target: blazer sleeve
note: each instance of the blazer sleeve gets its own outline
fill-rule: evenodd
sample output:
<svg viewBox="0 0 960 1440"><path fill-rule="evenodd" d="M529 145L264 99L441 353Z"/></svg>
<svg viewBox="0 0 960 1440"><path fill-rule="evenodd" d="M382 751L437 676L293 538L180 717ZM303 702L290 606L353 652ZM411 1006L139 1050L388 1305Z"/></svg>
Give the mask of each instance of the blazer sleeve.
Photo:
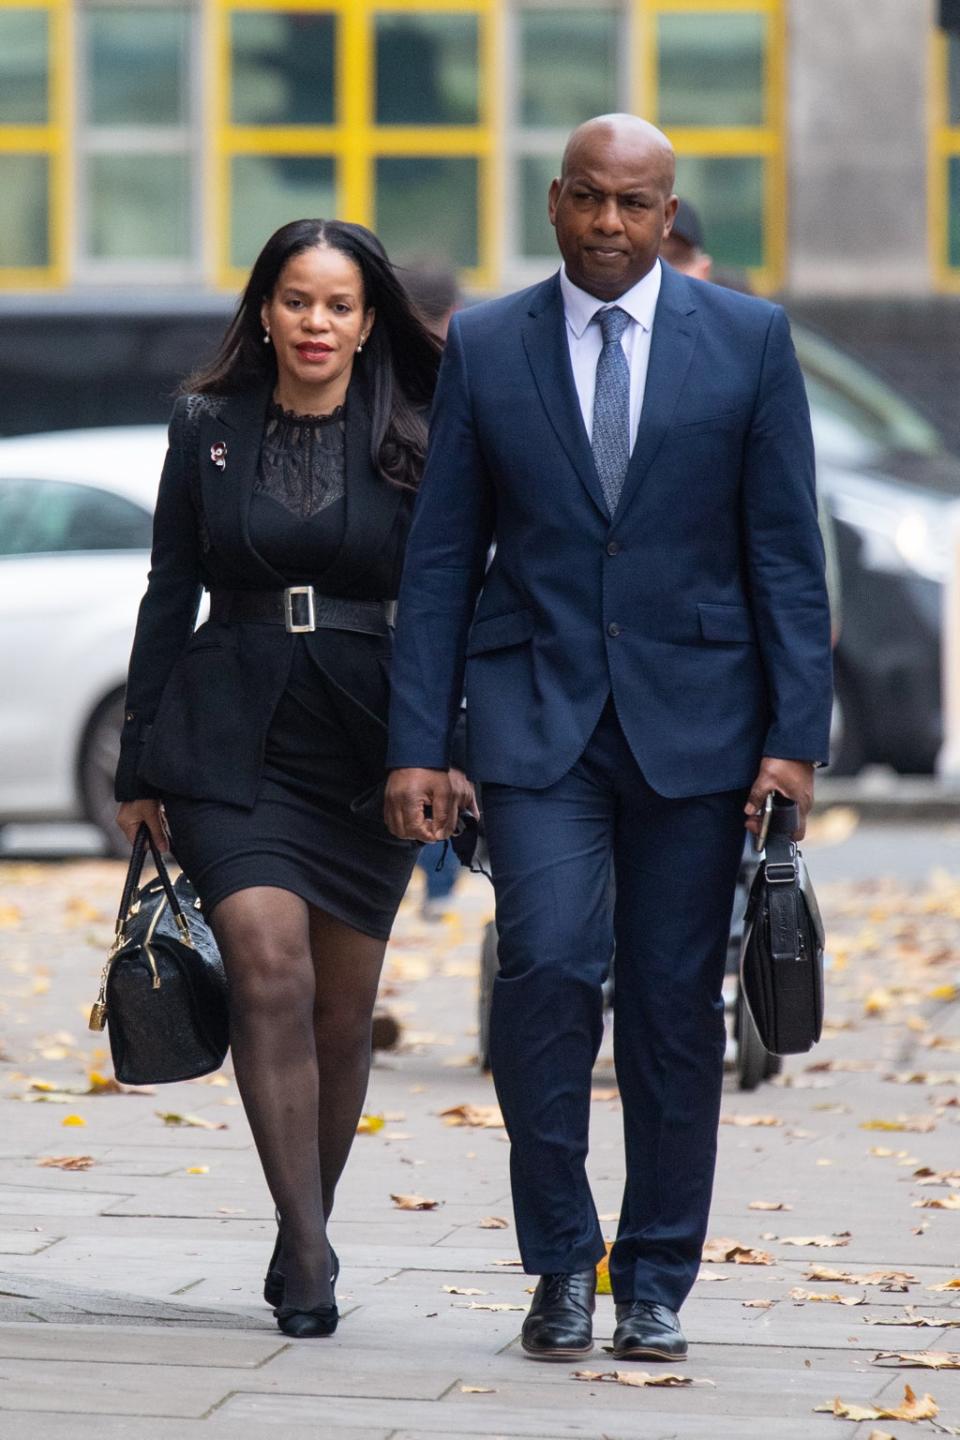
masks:
<svg viewBox="0 0 960 1440"><path fill-rule="evenodd" d="M832 696L832 666L829 607L825 578L823 544L817 516L814 451L805 388L783 308L775 306L768 328L755 407L745 449L741 496L749 594L770 698L771 718L762 751L768 757L823 762L829 760L829 732Z"/></svg>
<svg viewBox="0 0 960 1440"><path fill-rule="evenodd" d="M472 413L468 369L459 316L453 316L434 400L427 458L408 543L400 592L391 673L390 727L387 766L445 769L451 764L452 742L462 697L466 639L484 574L486 558L493 532L493 489L484 461Z"/></svg>
<svg viewBox="0 0 960 1440"><path fill-rule="evenodd" d="M161 476L153 527L153 541L147 587L139 608L128 673L120 755L115 782L115 797L122 801L154 795L155 791L137 776L140 755L173 665L193 632L202 592L198 519L190 488L185 446L186 402L183 398L176 403L169 427L167 453Z"/></svg>

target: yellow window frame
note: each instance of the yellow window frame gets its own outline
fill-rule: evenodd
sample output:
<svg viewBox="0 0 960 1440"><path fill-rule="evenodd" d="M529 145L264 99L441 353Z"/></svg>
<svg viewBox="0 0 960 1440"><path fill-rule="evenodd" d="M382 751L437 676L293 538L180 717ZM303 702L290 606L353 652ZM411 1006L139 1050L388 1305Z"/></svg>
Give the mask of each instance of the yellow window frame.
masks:
<svg viewBox="0 0 960 1440"><path fill-rule="evenodd" d="M465 284L479 288L493 286L497 268L497 197L500 178L493 87L498 43L500 0L210 0L212 34L207 50L210 68L207 78L213 121L207 132L207 173L214 178L205 219L208 270L218 287L234 291L245 282L245 271L233 265L230 258L231 160L238 154L325 155L335 160L338 217L372 227L375 219L374 168L379 156L470 156L478 159L478 265L462 272ZM335 123L324 126L238 126L230 123L230 14L245 10L333 13L338 17ZM375 15L401 13L456 13L477 15L479 32L478 123L464 126L388 126L375 124L373 104Z"/></svg>
<svg viewBox="0 0 960 1440"><path fill-rule="evenodd" d="M760 294L778 290L784 278L787 235L787 202L785 124L786 92L786 21L784 0L636 0L641 16L638 39L640 54L636 69L640 81L634 109L659 124L658 70L658 21L664 14L705 13L715 14L758 13L765 16L764 71L764 121L758 127L667 127L677 155L701 158L760 158L763 162L763 266L748 268L750 283Z"/></svg>
<svg viewBox="0 0 960 1440"><path fill-rule="evenodd" d="M48 159L48 264L39 266L0 266L0 290L52 289L64 286L68 278L69 224L72 194L72 176L68 138L68 118L71 112L71 85L72 25L71 0L0 0L0 11L14 9L41 11L48 15L48 51L49 111L47 123L36 125L0 124L0 156L16 153L41 156Z"/></svg>
<svg viewBox="0 0 960 1440"><path fill-rule="evenodd" d="M960 266L951 265L949 255L949 165L951 159L960 159L960 122L951 124L949 113L948 35L935 26L931 35L928 143L928 235L930 268L936 289L943 293L960 293Z"/></svg>

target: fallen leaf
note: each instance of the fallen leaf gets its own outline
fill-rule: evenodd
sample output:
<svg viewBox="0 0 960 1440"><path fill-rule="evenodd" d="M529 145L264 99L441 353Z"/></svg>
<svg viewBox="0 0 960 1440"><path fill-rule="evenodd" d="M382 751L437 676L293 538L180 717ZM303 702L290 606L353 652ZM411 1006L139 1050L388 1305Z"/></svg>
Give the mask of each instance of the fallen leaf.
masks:
<svg viewBox="0 0 960 1440"><path fill-rule="evenodd" d="M775 1301L771 1299L755 1299L742 1302L743 1308L755 1308L765 1310L770 1308L774 1305Z"/></svg>
<svg viewBox="0 0 960 1440"><path fill-rule="evenodd" d="M641 1371L619 1371L607 1372L575 1371L571 1377L578 1381L602 1383L606 1382L639 1388L660 1387L664 1388L685 1387L695 1384L694 1378L673 1373L659 1373L655 1375Z"/></svg>
<svg viewBox="0 0 960 1440"><path fill-rule="evenodd" d="M605 1254L598 1262L596 1268L597 1278L596 1293L603 1295L612 1295L612 1286L609 1268L609 1262L612 1245L612 1241L605 1241Z"/></svg>
<svg viewBox="0 0 960 1440"><path fill-rule="evenodd" d="M759 1115L723 1114L719 1123L733 1126L747 1128L760 1127L764 1128L781 1126L783 1122L780 1118L773 1115Z"/></svg>
<svg viewBox="0 0 960 1440"><path fill-rule="evenodd" d="M383 1129L385 1122L383 1115L371 1114L362 1114L357 1124L356 1131L357 1134L374 1134Z"/></svg>
<svg viewBox="0 0 960 1440"><path fill-rule="evenodd" d="M224 1122L216 1122L191 1114L181 1114L177 1112L164 1112L159 1110L154 1112L163 1122L167 1127L180 1127L199 1128L213 1131L226 1130L229 1126Z"/></svg>
<svg viewBox="0 0 960 1440"><path fill-rule="evenodd" d="M37 1162L37 1166L45 1168L56 1168L68 1171L86 1171L96 1163L93 1157L88 1155L74 1155L72 1156L51 1156L40 1158Z"/></svg>
<svg viewBox="0 0 960 1440"><path fill-rule="evenodd" d="M770 1265L774 1263L773 1257L766 1252L747 1247L732 1239L724 1237L709 1240L705 1243L701 1258L706 1263L724 1263Z"/></svg>
<svg viewBox="0 0 960 1440"><path fill-rule="evenodd" d="M960 1327L960 1318L955 1319L927 1316L918 1311L915 1305L906 1305L902 1316L884 1317L863 1316L864 1323L872 1325L937 1328L939 1329Z"/></svg>
<svg viewBox="0 0 960 1440"><path fill-rule="evenodd" d="M877 1364L885 1360L894 1359L899 1367L927 1368L936 1370L947 1369L953 1370L960 1369L960 1353L952 1352L920 1351L916 1352L877 1352L872 1363Z"/></svg>
<svg viewBox="0 0 960 1440"><path fill-rule="evenodd" d="M620 1093L618 1087L600 1087L591 1090L591 1100L595 1102L615 1101L620 1098Z"/></svg>
<svg viewBox="0 0 960 1440"><path fill-rule="evenodd" d="M960 1170L935 1171L927 1167L921 1167L913 1172L913 1178L918 1185L950 1185L960 1182Z"/></svg>
<svg viewBox="0 0 960 1440"><path fill-rule="evenodd" d="M721 1282L729 1279L728 1275L710 1271L701 1267L696 1278L698 1282Z"/></svg>
<svg viewBox="0 0 960 1440"><path fill-rule="evenodd" d="M489 1293L481 1289L470 1287L461 1287L445 1285L442 1288L443 1292L454 1295L465 1296L482 1296Z"/></svg>
<svg viewBox="0 0 960 1440"><path fill-rule="evenodd" d="M758 1200L749 1203L748 1209L755 1211L773 1212L786 1211L792 1211L793 1205L781 1201L775 1202Z"/></svg>
<svg viewBox="0 0 960 1440"><path fill-rule="evenodd" d="M86 1126L86 1121L82 1116L75 1114L65 1116L61 1123L65 1127L82 1127Z"/></svg>
<svg viewBox="0 0 960 1440"><path fill-rule="evenodd" d="M803 1247L834 1248L841 1247L848 1245L851 1237L849 1232L839 1232L833 1235L799 1236L780 1237L779 1244Z"/></svg>
<svg viewBox="0 0 960 1440"><path fill-rule="evenodd" d="M815 1407L815 1411L829 1413L839 1418L858 1421L863 1420L886 1419L911 1421L933 1420L939 1412L939 1408L933 1397L928 1394L919 1399L908 1384L905 1388L903 1405L895 1408L850 1405L837 1398L830 1404L826 1404Z"/></svg>
<svg viewBox="0 0 960 1440"><path fill-rule="evenodd" d="M498 1105L479 1106L470 1104L460 1104L437 1113L449 1126L467 1126L481 1128L505 1128L505 1123Z"/></svg>
<svg viewBox="0 0 960 1440"><path fill-rule="evenodd" d="M896 1440L896 1437L888 1432L882 1432L878 1430L872 1430L866 1440Z"/></svg>
<svg viewBox="0 0 960 1440"><path fill-rule="evenodd" d="M921 1115L906 1117L900 1117L895 1120L888 1120L878 1119L862 1122L859 1128L870 1131L928 1133L936 1129L936 1123L932 1117Z"/></svg>
<svg viewBox="0 0 960 1440"><path fill-rule="evenodd" d="M509 1228L510 1221L502 1217L492 1216L488 1216L481 1219L478 1223L478 1228L498 1230Z"/></svg>
<svg viewBox="0 0 960 1440"><path fill-rule="evenodd" d="M468 1394L477 1394L498 1393L494 1389L487 1387L461 1385L460 1388L461 1393Z"/></svg>
<svg viewBox="0 0 960 1440"><path fill-rule="evenodd" d="M919 1208L960 1211L960 1193L952 1193L944 1197L926 1196L912 1202L912 1208Z"/></svg>
<svg viewBox="0 0 960 1440"><path fill-rule="evenodd" d="M947 1281L925 1287L931 1291L936 1291L943 1292L956 1290L960 1290L960 1277L954 1277Z"/></svg>
<svg viewBox="0 0 960 1440"><path fill-rule="evenodd" d="M204 1175L209 1173L209 1166L205 1165L186 1167L186 1173L193 1175Z"/></svg>
<svg viewBox="0 0 960 1440"><path fill-rule="evenodd" d="M16 928L22 923L23 917L23 912L18 906L10 904L0 904L0 928Z"/></svg>
<svg viewBox="0 0 960 1440"><path fill-rule="evenodd" d="M391 1193L390 1197L396 1208L406 1211L423 1211L436 1209L440 1203L436 1200L427 1198L414 1194L395 1194Z"/></svg>
<svg viewBox="0 0 960 1440"><path fill-rule="evenodd" d="M856 1275L850 1272L831 1268L827 1266L813 1264L805 1272L805 1278L812 1280L827 1281L839 1281L844 1283L862 1285L878 1285L883 1288L894 1287L906 1289L910 1283L915 1283L917 1277L910 1272L894 1271L875 1271L862 1275Z"/></svg>
<svg viewBox="0 0 960 1440"><path fill-rule="evenodd" d="M486 1303L480 1302L472 1302L467 1305L458 1307L474 1311L485 1311L498 1313L511 1311L526 1312L527 1306L501 1302Z"/></svg>
<svg viewBox="0 0 960 1440"><path fill-rule="evenodd" d="M818 1292L805 1290L801 1287L794 1287L788 1292L790 1298L799 1301L804 1301L834 1303L849 1306L858 1306L865 1303L865 1296L849 1296L845 1297L835 1292Z"/></svg>
<svg viewBox="0 0 960 1440"><path fill-rule="evenodd" d="M492 1262L494 1266L503 1267L522 1267L523 1261L519 1258L513 1259L496 1259Z"/></svg>

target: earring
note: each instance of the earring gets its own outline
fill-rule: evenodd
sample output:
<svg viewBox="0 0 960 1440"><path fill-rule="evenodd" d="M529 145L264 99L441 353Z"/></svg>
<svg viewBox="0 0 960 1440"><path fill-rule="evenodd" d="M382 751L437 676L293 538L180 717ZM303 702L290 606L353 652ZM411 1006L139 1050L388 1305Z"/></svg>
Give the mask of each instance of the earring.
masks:
<svg viewBox="0 0 960 1440"><path fill-rule="evenodd" d="M364 346L363 340L361 340L356 349L356 353L358 354L362 353Z"/></svg>
<svg viewBox="0 0 960 1440"><path fill-rule="evenodd" d="M264 345L270 343L270 334L269 330L265 328L263 340Z"/></svg>

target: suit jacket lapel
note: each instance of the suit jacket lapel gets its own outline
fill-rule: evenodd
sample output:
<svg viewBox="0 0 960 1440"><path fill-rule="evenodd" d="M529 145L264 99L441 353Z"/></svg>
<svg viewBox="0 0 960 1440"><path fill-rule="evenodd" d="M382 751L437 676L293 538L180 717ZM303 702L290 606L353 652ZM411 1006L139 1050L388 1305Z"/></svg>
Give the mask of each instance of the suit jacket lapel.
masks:
<svg viewBox="0 0 960 1440"><path fill-rule="evenodd" d="M212 544L228 563L238 563L265 586L282 586L286 582L256 551L249 538L248 515L259 459L270 387L263 385L228 397L218 414L203 414L200 419L198 460L202 501Z"/></svg>
<svg viewBox="0 0 960 1440"><path fill-rule="evenodd" d="M661 446L675 409L694 351L700 323L690 287L682 276L664 264L660 292L655 313L641 416L625 482L616 513L619 519L635 494Z"/></svg>
<svg viewBox="0 0 960 1440"><path fill-rule="evenodd" d="M590 496L604 516L608 515L588 436L585 429L571 366L559 276L554 276L536 290L522 328L522 339L544 408L559 439Z"/></svg>
<svg viewBox="0 0 960 1440"><path fill-rule="evenodd" d="M370 412L364 385L355 378L348 392L345 423L346 492L345 497L346 515L343 539L336 555L328 568L319 578L319 585L329 593L335 593L336 586L351 585L369 569L387 542L405 493L401 488L388 484L374 468L370 453Z"/></svg>

